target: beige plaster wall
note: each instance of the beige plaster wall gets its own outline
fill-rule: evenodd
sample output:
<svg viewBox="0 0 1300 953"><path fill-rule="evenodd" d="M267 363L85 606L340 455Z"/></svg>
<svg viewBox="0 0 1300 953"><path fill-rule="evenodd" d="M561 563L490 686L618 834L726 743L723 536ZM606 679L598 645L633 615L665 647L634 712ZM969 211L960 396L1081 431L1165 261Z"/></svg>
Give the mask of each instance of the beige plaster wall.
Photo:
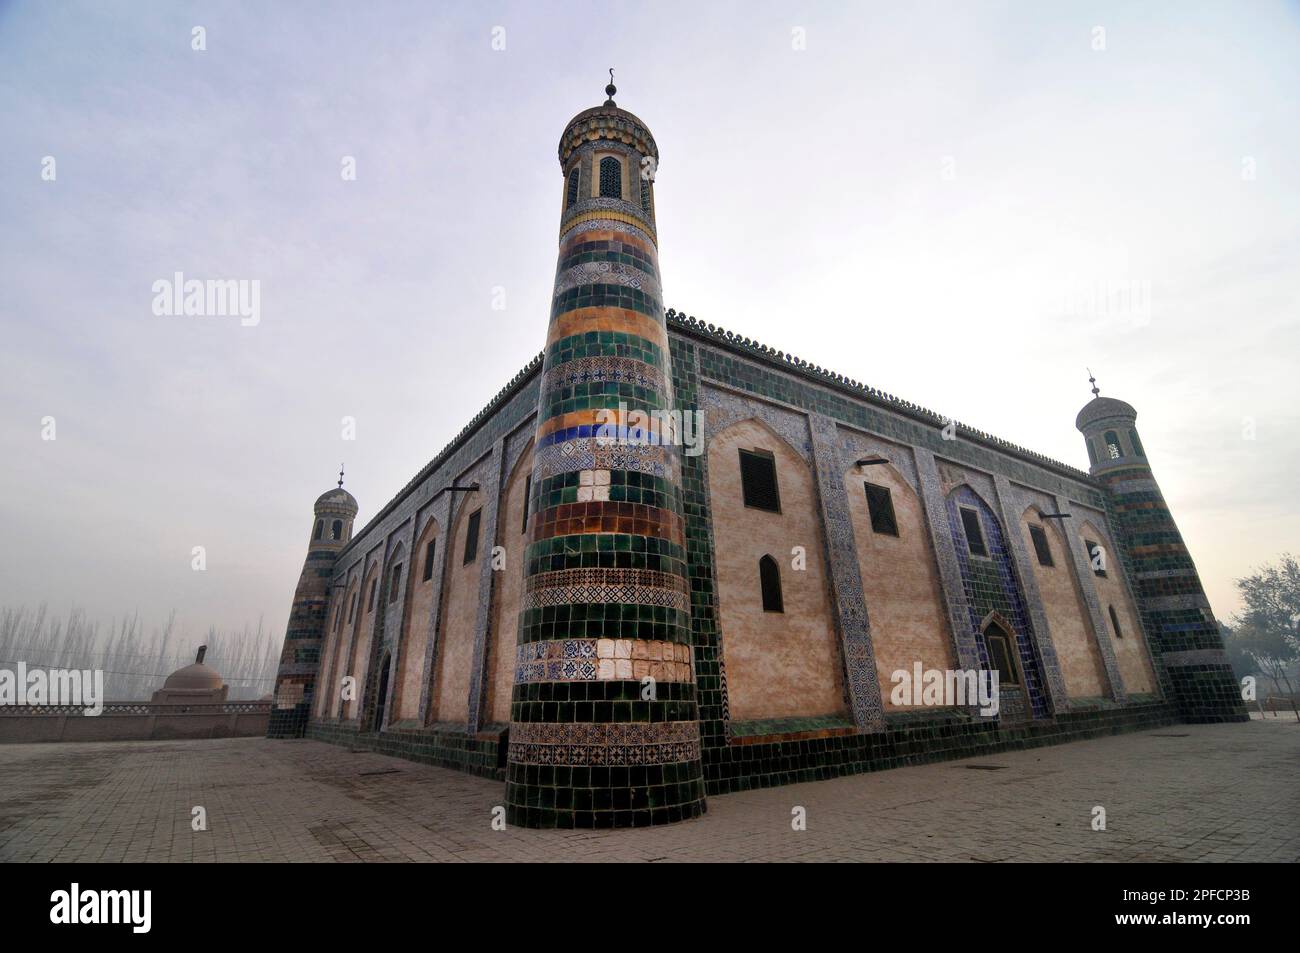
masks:
<svg viewBox="0 0 1300 953"><path fill-rule="evenodd" d="M450 548L447 554L445 613L438 649L439 658L436 670L435 720L441 722L463 722L468 720L468 696L473 657L473 646L478 604L480 567L484 559L490 559L491 543L483 539L481 527L476 559L468 565L464 565L464 554L470 514L485 504L482 492L466 493L455 519Z"/></svg>
<svg viewBox="0 0 1300 953"><path fill-rule="evenodd" d="M923 506L907 481L891 465L871 466L866 473L855 467L846 472L845 481L883 703L887 711L919 706L894 706L890 700L893 671L904 670L911 674L917 660L924 668L945 670L955 668L955 652ZM868 482L890 489L900 536L874 533L871 527L870 514L864 485Z"/></svg>
<svg viewBox="0 0 1300 953"><path fill-rule="evenodd" d="M712 436L708 453L710 504L718 577L719 614L731 717L735 720L837 714L844 714L842 662L825 579L825 550L813 476L807 463L775 433L757 421L747 419ZM775 454L781 510L780 514L744 507L738 449L762 449ZM764 554L771 554L781 567L784 613L763 611L757 563ZM806 550L807 568L802 572L791 569L791 548L800 545Z"/></svg>
<svg viewBox="0 0 1300 953"><path fill-rule="evenodd" d="M525 451L508 482L498 521L497 544L505 549L505 564L496 577L489 658L490 674L488 685L487 720L491 722L508 722L515 664L518 618L523 586L523 559L528 537L522 530L525 505L525 488L532 469L532 452Z"/></svg>
<svg viewBox="0 0 1300 953"><path fill-rule="evenodd" d="M1127 693L1150 693L1155 691L1155 683L1150 661L1142 637L1137 613L1124 582L1118 556L1108 535L1100 531L1092 521L1083 521L1079 527L1075 545L1086 552L1084 540L1091 539L1106 549L1106 577L1092 576L1109 638L1111 638L1121 676ZM1115 636L1108 609L1113 604L1123 630L1122 639Z"/></svg>
<svg viewBox="0 0 1300 953"><path fill-rule="evenodd" d="M1109 690L1101 654L1089 620L1086 605L1080 593L1070 554L1066 551L1059 520L1043 520L1037 508L1031 506L1021 517L1021 531L1029 560L1035 576L1068 696L1072 698L1087 698L1107 695ZM1040 565L1030 532L1031 524L1043 527L1054 566Z"/></svg>
<svg viewBox="0 0 1300 953"><path fill-rule="evenodd" d="M437 580L436 575L424 580L427 543L434 539L438 548L445 542L438 536L439 528L436 520L429 519L416 542L410 559L409 602L403 620L403 630L399 655L401 671L395 674L397 680L391 720L412 720L418 718L420 699L423 687L424 665Z"/></svg>

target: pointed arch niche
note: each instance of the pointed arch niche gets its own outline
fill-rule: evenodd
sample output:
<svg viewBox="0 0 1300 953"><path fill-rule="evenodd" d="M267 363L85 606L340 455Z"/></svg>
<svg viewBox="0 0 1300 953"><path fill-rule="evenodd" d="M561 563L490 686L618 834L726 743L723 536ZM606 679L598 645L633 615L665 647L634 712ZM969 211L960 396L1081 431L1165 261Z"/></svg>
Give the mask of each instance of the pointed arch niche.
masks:
<svg viewBox="0 0 1300 953"><path fill-rule="evenodd" d="M426 651L437 583L433 570L438 554L440 527L436 519L430 517L423 525L413 547L407 569L409 604L404 614L400 649L397 654L401 671L390 673L396 679L390 722L418 720Z"/></svg>

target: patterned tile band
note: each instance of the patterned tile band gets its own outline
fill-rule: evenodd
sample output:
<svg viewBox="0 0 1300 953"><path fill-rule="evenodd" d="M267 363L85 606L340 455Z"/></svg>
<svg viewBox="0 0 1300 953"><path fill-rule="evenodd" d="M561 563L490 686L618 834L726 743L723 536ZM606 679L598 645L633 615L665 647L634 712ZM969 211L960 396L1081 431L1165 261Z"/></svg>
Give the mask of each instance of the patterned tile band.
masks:
<svg viewBox="0 0 1300 953"><path fill-rule="evenodd" d="M678 762L698 762L700 758L699 741L668 744L629 745L606 742L589 745L547 745L521 744L512 741L509 746L509 758L511 762L541 765L660 765Z"/></svg>
<svg viewBox="0 0 1300 953"><path fill-rule="evenodd" d="M655 744L693 742L699 739L698 725L687 722L672 722L651 724L641 723L609 724L557 724L535 723L519 725L512 733L512 741L533 744L598 744L608 742L628 744Z"/></svg>
<svg viewBox="0 0 1300 953"><path fill-rule="evenodd" d="M538 448L534 459L534 479L544 479L561 474L595 469L618 470L665 476L670 472L671 455L668 448L662 446L603 443L599 438L590 437L576 438Z"/></svg>
<svg viewBox="0 0 1300 953"><path fill-rule="evenodd" d="M660 392L667 390L667 383L663 372L657 367L632 358L612 356L592 356L570 361L555 368L544 377L542 385L543 391L548 393L558 388L605 383L630 384Z"/></svg>
<svg viewBox="0 0 1300 953"><path fill-rule="evenodd" d="M687 581L678 420L672 416L674 403L649 185L642 182L638 138L623 135L640 121L610 105L579 115L582 137L567 129L561 156L565 174L578 167L587 182L598 166L603 197L577 195L564 212L539 400L508 753L506 802L509 823L539 827L614 827L664 823L700 815L705 806L690 635L691 596Z"/></svg>
<svg viewBox="0 0 1300 953"><path fill-rule="evenodd" d="M540 641L521 645L517 648L515 682L641 680L648 677L658 682L691 682L689 646L677 643L652 640L578 639Z"/></svg>
<svg viewBox="0 0 1300 953"><path fill-rule="evenodd" d="M644 227L644 220L637 216L615 211L604 211L602 212L587 212L573 217L565 223L562 234L567 234L580 224L595 221L599 223L601 227L607 227L611 224L618 223L634 226L639 229ZM648 240L654 242L653 236L647 235Z"/></svg>

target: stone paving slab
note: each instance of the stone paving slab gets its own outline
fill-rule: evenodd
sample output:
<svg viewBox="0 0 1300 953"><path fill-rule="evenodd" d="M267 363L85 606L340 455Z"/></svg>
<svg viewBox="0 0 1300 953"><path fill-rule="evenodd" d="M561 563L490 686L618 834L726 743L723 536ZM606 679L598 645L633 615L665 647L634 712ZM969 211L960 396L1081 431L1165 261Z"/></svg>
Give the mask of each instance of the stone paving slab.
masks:
<svg viewBox="0 0 1300 953"><path fill-rule="evenodd" d="M503 802L504 784L444 769L316 742L255 739L0 746L0 862L464 861L1300 861L1300 724L1272 718L1243 724L1184 726L710 798L705 818L662 828L616 831L492 830L492 809ZM191 831L191 810L206 808L208 831ZM1107 830L1092 831L1092 809L1105 807ZM791 830L793 808L806 809L807 830Z"/></svg>

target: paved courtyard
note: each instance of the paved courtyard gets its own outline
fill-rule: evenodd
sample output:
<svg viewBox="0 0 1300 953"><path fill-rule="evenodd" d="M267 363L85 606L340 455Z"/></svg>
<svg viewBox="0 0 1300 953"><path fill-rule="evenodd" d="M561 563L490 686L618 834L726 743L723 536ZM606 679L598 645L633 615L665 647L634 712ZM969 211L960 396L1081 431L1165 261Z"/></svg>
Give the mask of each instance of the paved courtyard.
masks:
<svg viewBox="0 0 1300 953"><path fill-rule="evenodd" d="M1300 726L1286 717L1235 725L1181 726L1064 745L710 798L708 815L697 821L643 831L493 831L491 810L502 802L503 783L312 741L231 740L0 746L0 861L757 861L761 860L912 861L1300 861ZM192 809L205 808L208 830L191 831ZM806 808L807 830L792 831L792 809ZM1106 809L1106 831L1092 831L1093 806Z"/></svg>

